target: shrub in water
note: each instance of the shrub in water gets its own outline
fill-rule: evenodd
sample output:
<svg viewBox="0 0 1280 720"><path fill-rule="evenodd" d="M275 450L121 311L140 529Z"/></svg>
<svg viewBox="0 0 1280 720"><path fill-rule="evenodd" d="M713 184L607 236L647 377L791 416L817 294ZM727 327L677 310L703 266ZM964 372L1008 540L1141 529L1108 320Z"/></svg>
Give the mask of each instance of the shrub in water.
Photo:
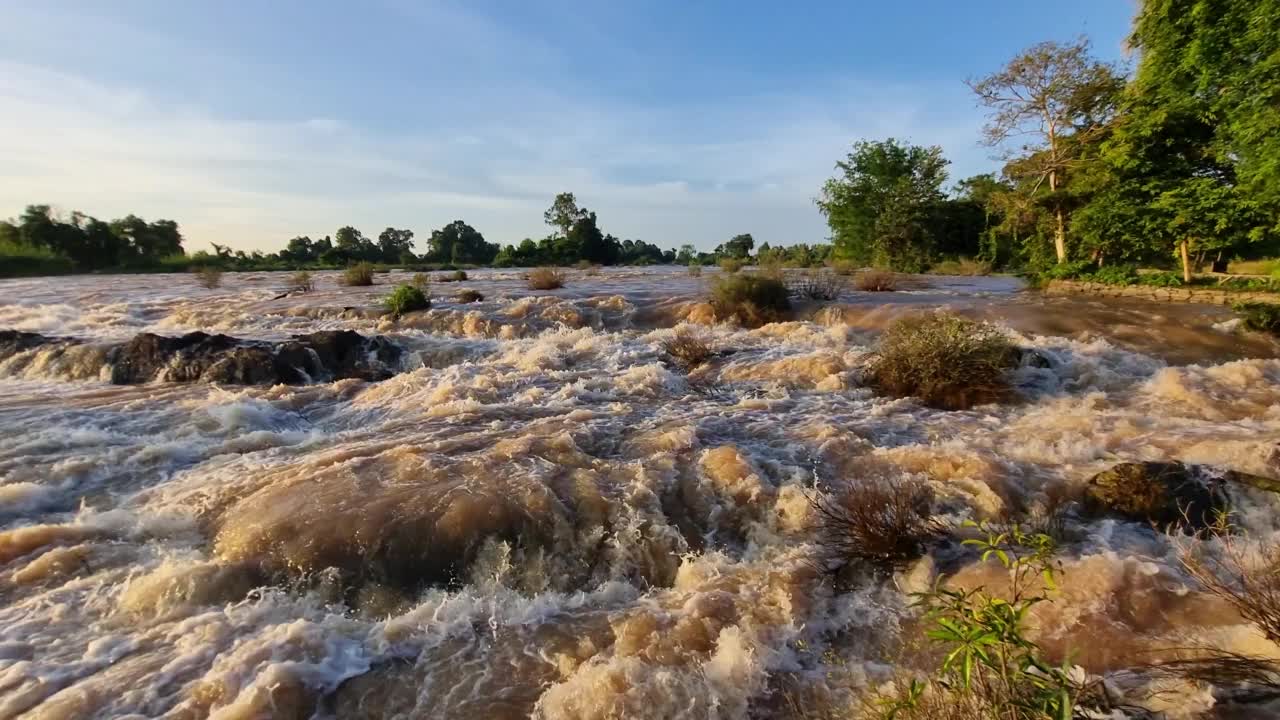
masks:
<svg viewBox="0 0 1280 720"><path fill-rule="evenodd" d="M222 271L214 266L201 266L194 270L197 278L197 282L205 288L212 289L219 287L222 279Z"/></svg>
<svg viewBox="0 0 1280 720"><path fill-rule="evenodd" d="M314 282L311 273L304 271L294 272L290 279L289 290L292 292L304 293L314 291Z"/></svg>
<svg viewBox="0 0 1280 720"><path fill-rule="evenodd" d="M687 372L703 364L713 356L713 352L708 344L687 330L681 328L673 337L662 342L662 349L672 362Z"/></svg>
<svg viewBox="0 0 1280 720"><path fill-rule="evenodd" d="M1267 303L1249 302L1251 303L1239 303L1233 306L1233 310L1242 315L1245 327L1254 331L1271 333L1280 336L1280 305Z"/></svg>
<svg viewBox="0 0 1280 720"><path fill-rule="evenodd" d="M891 570L922 555L927 542L938 537L943 528L932 516L933 493L928 485L916 479L888 479L860 478L826 494L810 496L810 503L816 513L822 567L827 571L838 572L851 564L860 563L882 571Z"/></svg>
<svg viewBox="0 0 1280 720"><path fill-rule="evenodd" d="M455 296L458 303L470 303L483 301L484 297L480 292L472 289L464 289Z"/></svg>
<svg viewBox="0 0 1280 720"><path fill-rule="evenodd" d="M722 271L727 274L732 274L737 272L742 268L744 263L739 259L728 257L719 259L719 266Z"/></svg>
<svg viewBox="0 0 1280 720"><path fill-rule="evenodd" d="M430 301L421 289L410 284L401 284L395 288L391 294L384 299L383 304L392 316L397 317L409 312L428 309L430 305Z"/></svg>
<svg viewBox="0 0 1280 720"><path fill-rule="evenodd" d="M966 258L960 258L956 260L947 260L936 264L929 269L929 273L943 275L970 276L990 275L992 271L990 263L983 261Z"/></svg>
<svg viewBox="0 0 1280 720"><path fill-rule="evenodd" d="M451 273L438 276L437 280L440 282L455 282L466 281L468 277L467 273L462 270L456 270Z"/></svg>
<svg viewBox="0 0 1280 720"><path fill-rule="evenodd" d="M730 274L716 278L712 288L712 303L718 318L736 317L738 322L747 327L755 327L782 319L791 309L786 286L780 279L754 274Z"/></svg>
<svg viewBox="0 0 1280 720"><path fill-rule="evenodd" d="M419 289L425 294L429 291L431 279L429 275L425 273L415 273L409 284Z"/></svg>
<svg viewBox="0 0 1280 720"><path fill-rule="evenodd" d="M348 286L370 286L374 284L373 280L374 272L372 265L362 262L347 268L344 272L343 279L343 283Z"/></svg>
<svg viewBox="0 0 1280 720"><path fill-rule="evenodd" d="M532 270L528 273L526 278L529 289L536 290L550 290L564 287L565 283L565 277L563 273L555 268L547 267L543 267Z"/></svg>
<svg viewBox="0 0 1280 720"><path fill-rule="evenodd" d="M835 301L844 289L845 283L842 277L830 271L816 271L812 270L803 272L793 277L788 284L789 291L795 296L811 300L826 301Z"/></svg>
<svg viewBox="0 0 1280 720"><path fill-rule="evenodd" d="M688 266L688 274L693 277L700 277L702 274L702 266L695 262L691 262Z"/></svg>
<svg viewBox="0 0 1280 720"><path fill-rule="evenodd" d="M848 260L838 259L829 262L829 266L832 271L838 275L845 276L852 276L857 272L858 268L856 264Z"/></svg>
<svg viewBox="0 0 1280 720"><path fill-rule="evenodd" d="M927 406L949 410L967 409L973 405L1005 399L1011 392L1005 373L1017 363L1018 353L1000 329L990 324L942 313L904 318L893 323L881 337L876 355L867 372L868 383L882 394L894 397L916 397Z"/></svg>
<svg viewBox="0 0 1280 720"><path fill-rule="evenodd" d="M887 291L894 291L896 287L896 277L893 272L882 270L870 270L856 274L854 284L857 290L874 292Z"/></svg>

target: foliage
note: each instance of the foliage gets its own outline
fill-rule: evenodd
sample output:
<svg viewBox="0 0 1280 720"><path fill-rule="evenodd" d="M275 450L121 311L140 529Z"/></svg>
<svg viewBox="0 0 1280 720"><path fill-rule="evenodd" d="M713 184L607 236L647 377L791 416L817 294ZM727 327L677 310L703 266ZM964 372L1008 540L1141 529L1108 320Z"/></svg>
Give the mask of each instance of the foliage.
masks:
<svg viewBox="0 0 1280 720"><path fill-rule="evenodd" d="M727 274L733 274L738 272L743 267L744 263L739 259L732 257L724 257L720 259L719 264L721 271Z"/></svg>
<svg viewBox="0 0 1280 720"><path fill-rule="evenodd" d="M1060 280L1077 278L1088 275L1094 269L1095 263L1085 260L1062 263L1050 267L1042 273L1046 279L1058 279Z"/></svg>
<svg viewBox="0 0 1280 720"><path fill-rule="evenodd" d="M53 258L64 258L78 270L87 270L155 264L165 257L182 253L183 239L176 222L165 220L148 222L132 214L108 223L76 211L65 217L55 213L50 205L29 205L15 221L0 222L0 246L6 248L5 255L20 259L13 268L5 265L5 274L27 268L43 266L51 269L63 266L63 262Z"/></svg>
<svg viewBox="0 0 1280 720"><path fill-rule="evenodd" d="M682 328L670 338L663 341L661 345L663 351L672 362L687 372L699 367L713 357L714 353L708 343L686 329Z"/></svg>
<svg viewBox="0 0 1280 720"><path fill-rule="evenodd" d="M815 512L821 570L838 573L851 565L866 564L879 571L893 570L923 554L926 544L940 536L943 528L932 516L933 492L925 482L912 478L890 479L861 478L825 492L812 494L808 499Z"/></svg>
<svg viewBox="0 0 1280 720"><path fill-rule="evenodd" d="M690 262L688 265L688 274L693 277L700 277L702 274L702 266L695 262Z"/></svg>
<svg viewBox="0 0 1280 720"><path fill-rule="evenodd" d="M1005 373L1018 361L1018 352L998 327L948 314L936 313L902 318L888 327L880 339L874 359L867 370L867 382L880 393L894 397L916 397L927 406L948 410L963 410L974 405L1006 399L1012 393Z"/></svg>
<svg viewBox="0 0 1280 720"><path fill-rule="evenodd" d="M560 270L550 267L542 267L530 271L526 276L528 288L532 290L551 290L564 287L566 280L565 276Z"/></svg>
<svg viewBox="0 0 1280 720"><path fill-rule="evenodd" d="M455 282L459 282L468 280L468 276L466 272L462 270L456 270L450 273L441 275L437 277L437 281L444 283Z"/></svg>
<svg viewBox="0 0 1280 720"><path fill-rule="evenodd" d="M465 289L458 292L455 297L456 301L460 303L467 303L480 302L484 300L484 295L481 293L473 289Z"/></svg>
<svg viewBox="0 0 1280 720"><path fill-rule="evenodd" d="M383 305L393 317L398 317L406 313L428 309L431 302L420 288L408 283L397 286L383 301Z"/></svg>
<svg viewBox="0 0 1280 720"><path fill-rule="evenodd" d="M860 141L837 167L841 174L824 184L817 204L827 218L837 255L862 265L876 264L907 272L919 272L929 263L936 244L935 213L944 198L941 188L946 179L946 162L939 147L904 145L891 138L880 142Z"/></svg>
<svg viewBox="0 0 1280 720"><path fill-rule="evenodd" d="M289 288L290 292L305 293L310 292L314 290L314 281L310 272L304 271L297 271L290 277Z"/></svg>
<svg viewBox="0 0 1280 720"><path fill-rule="evenodd" d="M222 279L222 272L219 268L212 266L201 266L193 269L198 283L202 286L208 289L214 289L220 286Z"/></svg>
<svg viewBox="0 0 1280 720"><path fill-rule="evenodd" d="M781 280L752 273L733 273L714 278L711 290L711 302L719 319L736 318L738 323L746 327L755 327L782 319L791 309L787 288Z"/></svg>
<svg viewBox="0 0 1280 720"><path fill-rule="evenodd" d="M1088 276L1090 280L1101 283L1117 285L1128 285L1136 283L1139 277L1135 266L1126 264L1105 266L1096 270Z"/></svg>
<svg viewBox="0 0 1280 720"><path fill-rule="evenodd" d="M0 274L9 276L52 275L72 272L76 267L71 260L46 248L39 248L21 244L13 241L0 238Z"/></svg>
<svg viewBox="0 0 1280 720"><path fill-rule="evenodd" d="M1136 280L1137 284L1158 287L1178 287L1184 285L1184 281L1179 274L1171 272L1154 272L1139 275Z"/></svg>
<svg viewBox="0 0 1280 720"><path fill-rule="evenodd" d="M1027 615L1035 606L1050 600L1049 593L1056 590L1059 565L1054 561L1055 543L1048 535L1027 532L1016 524L1004 530L970 521L964 524L979 530L986 537L963 541L981 552L982 562L997 561L1008 572L1009 591L1002 595L979 589L946 588L940 579L930 591L915 594L916 606L923 611L927 638L945 651L942 662L929 679L914 681L896 695L882 699L882 712L885 719L909 720L937 717L928 711L937 703L974 711L970 716L1006 720L1068 720L1075 716L1084 687L1070 667L1050 664L1039 645L1027 637Z"/></svg>
<svg viewBox="0 0 1280 720"><path fill-rule="evenodd" d="M888 292L896 290L897 280L895 273L883 270L868 270L857 273L854 278L854 285L857 290L871 292Z"/></svg>
<svg viewBox="0 0 1280 720"><path fill-rule="evenodd" d="M720 256L745 261L750 257L751 252L755 245L752 235L748 233L736 235L728 241L722 244L716 248L715 253Z"/></svg>
<svg viewBox="0 0 1280 720"><path fill-rule="evenodd" d="M1266 303L1251 302L1247 303L1239 303L1233 306L1233 310L1243 316L1245 328L1259 332L1266 332L1280 336L1280 305Z"/></svg>
<svg viewBox="0 0 1280 720"><path fill-rule="evenodd" d="M787 285L792 295L810 300L831 301L838 299L845 286L844 278L830 271L810 270L793 275Z"/></svg>
<svg viewBox="0 0 1280 720"><path fill-rule="evenodd" d="M946 260L935 264L929 268L929 273L941 275L970 276L982 276L989 275L994 271L990 262L964 257L954 260Z"/></svg>
<svg viewBox="0 0 1280 720"><path fill-rule="evenodd" d="M501 249L497 244L487 242L481 233L462 220L456 220L444 227L432 232L428 241L428 248L424 257L430 261L455 264L474 264L485 265L493 262Z"/></svg>
<svg viewBox="0 0 1280 720"><path fill-rule="evenodd" d="M370 286L374 284L374 269L371 264L362 262L351 266L346 269L343 274L343 284L349 286Z"/></svg>

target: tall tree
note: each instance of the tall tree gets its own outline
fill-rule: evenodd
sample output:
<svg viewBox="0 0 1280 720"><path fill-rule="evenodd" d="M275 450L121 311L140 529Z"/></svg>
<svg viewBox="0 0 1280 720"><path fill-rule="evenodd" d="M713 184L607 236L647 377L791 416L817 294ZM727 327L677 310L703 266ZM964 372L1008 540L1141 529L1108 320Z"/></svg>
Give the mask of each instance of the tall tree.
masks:
<svg viewBox="0 0 1280 720"><path fill-rule="evenodd" d="M556 195L552 205L544 213L544 220L548 225L558 228L562 236L567 236L575 223L586 218L588 214L587 209L578 207L575 196L572 192L563 192Z"/></svg>
<svg viewBox="0 0 1280 720"><path fill-rule="evenodd" d="M755 245L753 237L750 233L736 235L726 242L717 247L715 251L718 255L744 260L750 257L752 251Z"/></svg>
<svg viewBox="0 0 1280 720"><path fill-rule="evenodd" d="M390 263L403 262L412 262L413 258L412 246L414 233L410 230L388 227L378 235L378 248L382 261Z"/></svg>
<svg viewBox="0 0 1280 720"><path fill-rule="evenodd" d="M942 156L941 148L904 145L892 138L882 141L858 141L845 160L836 164L840 174L825 183L817 203L827 218L837 256L860 263L883 265L906 271L921 271L931 257L935 240L934 212L945 196L942 190L948 162Z"/></svg>
<svg viewBox="0 0 1280 720"><path fill-rule="evenodd" d="M968 85L990 111L989 121L984 129L985 143L1032 160L1022 166L1034 179L1028 191L1034 195L1046 186L1054 219L1054 243L1057 262L1067 261L1067 227L1068 203L1056 197L1064 176L1081 158L1089 146L1097 144L1114 112L1115 103L1124 81L1112 65L1092 59L1087 39L1082 38L1072 43L1044 42L1031 47L1016 56L1002 69L980 80L969 80ZM1028 142L1013 148L1006 147L1015 138L1032 138Z"/></svg>

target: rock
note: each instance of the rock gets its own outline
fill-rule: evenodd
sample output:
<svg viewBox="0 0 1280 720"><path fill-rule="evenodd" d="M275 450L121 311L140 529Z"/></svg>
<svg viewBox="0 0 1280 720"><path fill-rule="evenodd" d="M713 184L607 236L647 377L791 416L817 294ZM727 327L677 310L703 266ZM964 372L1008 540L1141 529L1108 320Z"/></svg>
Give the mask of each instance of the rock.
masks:
<svg viewBox="0 0 1280 720"><path fill-rule="evenodd" d="M0 359L6 358L21 352L53 343L64 343L69 341L59 338L52 338L36 333L12 330L0 330Z"/></svg>
<svg viewBox="0 0 1280 720"><path fill-rule="evenodd" d="M282 342L249 341L229 336L194 332L176 338L144 333L113 349L109 354L112 382L116 384L135 384L160 380L172 382L208 382L245 385L274 384L299 384L313 381L354 378L373 381L385 379L395 374L393 368L401 354L400 347L383 337L368 337L350 330L317 332Z"/></svg>
<svg viewBox="0 0 1280 720"><path fill-rule="evenodd" d="M1020 357L1019 364L1022 367L1028 367L1044 369L1053 367L1053 362L1048 356L1038 350L1027 348L1019 348Z"/></svg>
<svg viewBox="0 0 1280 720"><path fill-rule="evenodd" d="M1117 515L1133 521L1152 523L1162 528L1174 525L1184 525L1193 530L1202 529L1213 523L1219 514L1230 511L1230 502L1226 488L1230 485L1245 485L1269 492L1280 492L1280 481L1265 477L1174 462L1121 463L1089 479L1084 498L1085 510L1091 513Z"/></svg>

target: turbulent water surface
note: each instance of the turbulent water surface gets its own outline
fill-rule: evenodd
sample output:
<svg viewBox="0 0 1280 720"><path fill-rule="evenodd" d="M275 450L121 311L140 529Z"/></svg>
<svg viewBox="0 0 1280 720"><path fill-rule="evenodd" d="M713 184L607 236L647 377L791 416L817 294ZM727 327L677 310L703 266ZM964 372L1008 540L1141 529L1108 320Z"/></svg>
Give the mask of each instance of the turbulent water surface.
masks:
<svg viewBox="0 0 1280 720"><path fill-rule="evenodd" d="M347 288L321 273L314 293L281 297L285 274L233 273L211 291L180 275L101 276L0 281L0 328L81 340L73 347L32 347L0 360L0 718L159 717L784 718L801 707L845 707L889 678L910 620L907 593L929 583L939 564L926 558L890 581L839 590L815 569L811 497L821 488L878 476L913 476L932 484L937 515L953 521L1025 514L1119 461L1176 459L1269 476L1280 475L1280 354L1273 340L1241 332L1223 308L1039 296L1007 278L931 278L898 293L848 293L833 305L798 308L796 321L750 330L699 324L704 280L657 267L574 275L562 291L529 292L517 272L475 272L468 282L432 285L433 309L394 320L379 313L375 301L406 274L379 275L374 288ZM1198 640L1253 653L1280 654L1227 605L1199 592L1179 571L1170 539L1136 523L1077 516L1074 539L1063 547L1064 589L1032 619L1041 642L1096 674L1123 668L1151 650ZM391 378L248 387L195 381L112 385L109 348L145 331L171 337L196 330L267 342L327 329L385 337L403 349ZM875 396L859 384L859 367L887 322L939 306L998 322L1038 359L1014 371L1020 401L951 413ZM711 363L688 374L665 362L660 344L687 324L720 352ZM1240 498L1241 520L1256 539L1280 533L1270 497ZM1200 712L1214 702L1207 691L1184 688L1166 702L1175 714ZM980 578L985 568L961 559L947 571ZM462 287L483 292L482 302L461 305L451 298Z"/></svg>

